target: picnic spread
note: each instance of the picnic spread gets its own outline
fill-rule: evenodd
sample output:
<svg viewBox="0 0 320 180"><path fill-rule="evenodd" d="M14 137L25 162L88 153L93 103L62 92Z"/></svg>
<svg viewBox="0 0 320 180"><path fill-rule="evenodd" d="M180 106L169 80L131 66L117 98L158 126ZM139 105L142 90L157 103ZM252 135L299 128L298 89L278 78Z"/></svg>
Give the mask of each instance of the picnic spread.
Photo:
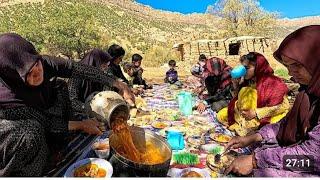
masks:
<svg viewBox="0 0 320 180"><path fill-rule="evenodd" d="M225 169L238 155L250 153L250 149L246 148L231 150L226 153L217 161L215 156L224 152L224 147L231 139L235 134L227 129L226 127L217 121L217 114L208 107L205 112L201 113L191 108L200 100L196 95L192 95L191 91L188 87L182 88L167 84L160 85L154 85L152 89L148 89L140 96L136 98L136 108L130 110L130 118L126 123L131 127L143 129L145 134L145 141L157 139L161 139L154 142L159 144L161 148L170 144L170 148L166 150L166 154L170 154L170 159L166 158L167 162L155 165L153 166L163 167L165 171L160 172L151 169L152 173L147 173L149 166L133 164L125 159L111 151L109 145L110 131L106 131L103 135L96 138L93 144L87 146L81 155L74 162L89 160L93 163L95 158L99 158L109 160L102 165L109 167L110 158L116 158L116 163L110 163L114 166L112 171L113 173L112 177L140 176L195 177L202 177L206 178L223 177L223 173ZM142 169L140 173L128 172L130 170L118 170L123 166L115 166L124 163L124 164ZM66 175L66 170L70 175L70 168L76 170L74 166L69 166L68 169L60 172L60 176ZM134 134L139 134L142 130L134 129ZM98 169L95 168L96 176L92 177L99 177ZM91 167L86 170L91 173L93 172ZM130 129L132 135L133 129ZM109 149L104 151L103 149Z"/></svg>

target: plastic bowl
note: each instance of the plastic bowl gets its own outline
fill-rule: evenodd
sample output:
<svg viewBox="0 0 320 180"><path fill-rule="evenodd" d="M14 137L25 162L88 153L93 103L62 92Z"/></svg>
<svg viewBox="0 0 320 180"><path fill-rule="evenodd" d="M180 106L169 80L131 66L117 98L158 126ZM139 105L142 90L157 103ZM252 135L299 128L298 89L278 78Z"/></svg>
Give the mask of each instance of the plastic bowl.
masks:
<svg viewBox="0 0 320 180"><path fill-rule="evenodd" d="M101 158L105 159L106 158L109 156L110 150L109 140L108 138L106 139L99 139L94 143L92 144L92 148L95 152L98 157Z"/></svg>
<svg viewBox="0 0 320 180"><path fill-rule="evenodd" d="M231 77L235 79L245 76L247 72L245 67L246 66L240 65L236 67L231 71Z"/></svg>

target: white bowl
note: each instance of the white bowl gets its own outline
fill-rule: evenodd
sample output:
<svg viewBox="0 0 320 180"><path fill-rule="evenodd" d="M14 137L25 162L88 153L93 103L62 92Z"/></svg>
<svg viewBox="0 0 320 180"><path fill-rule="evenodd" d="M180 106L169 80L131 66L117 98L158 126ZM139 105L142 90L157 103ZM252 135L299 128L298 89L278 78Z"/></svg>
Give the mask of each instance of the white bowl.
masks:
<svg viewBox="0 0 320 180"><path fill-rule="evenodd" d="M168 176L175 178L182 178L182 175L188 172L193 171L194 171L202 175L204 179L205 178L211 178L210 173L207 169L191 168L191 167L189 168L181 169L175 168L171 168L168 173Z"/></svg>
<svg viewBox="0 0 320 180"><path fill-rule="evenodd" d="M108 157L110 152L110 150L109 139L107 138L105 139L97 139L96 142L95 141L92 145L92 148L98 157L104 159ZM95 148L98 143L103 143L108 145L108 148L107 149L99 150L98 150Z"/></svg>
<svg viewBox="0 0 320 180"><path fill-rule="evenodd" d="M111 178L111 177L113 173L113 168L111 164L107 161L103 159L95 158L88 158L76 162L70 166L67 170L64 175L64 177L74 177L74 171L81 166L90 163L97 164L99 168L101 168L105 169L107 173L106 178Z"/></svg>

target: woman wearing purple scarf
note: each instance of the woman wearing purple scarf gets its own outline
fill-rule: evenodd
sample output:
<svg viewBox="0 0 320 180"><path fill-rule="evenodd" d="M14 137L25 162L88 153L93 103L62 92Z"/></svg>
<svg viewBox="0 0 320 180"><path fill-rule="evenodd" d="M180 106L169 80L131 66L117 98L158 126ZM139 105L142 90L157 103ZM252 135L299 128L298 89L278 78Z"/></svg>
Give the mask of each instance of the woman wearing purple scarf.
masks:
<svg viewBox="0 0 320 180"><path fill-rule="evenodd" d="M320 25L313 25L299 29L287 36L274 54L274 57L288 68L290 74L301 86L300 91L291 110L283 120L276 124L267 125L262 128L255 134L244 137L237 137L232 139L227 146L233 148L245 147L259 142L261 146L255 149L252 155L241 156L234 160L230 166L226 169L225 174L232 172L241 175L253 175L257 177L296 177L319 176L320 174L320 75Z"/></svg>

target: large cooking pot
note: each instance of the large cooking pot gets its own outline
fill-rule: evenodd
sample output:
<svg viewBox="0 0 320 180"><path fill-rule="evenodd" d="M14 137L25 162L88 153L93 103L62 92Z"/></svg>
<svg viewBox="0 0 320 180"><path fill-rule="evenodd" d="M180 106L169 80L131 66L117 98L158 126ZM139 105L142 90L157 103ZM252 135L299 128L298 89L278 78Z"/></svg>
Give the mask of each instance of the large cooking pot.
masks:
<svg viewBox="0 0 320 180"><path fill-rule="evenodd" d="M91 117L95 117L96 118L100 121L105 123L108 127L108 129L111 129L111 118L113 114L117 112L118 113L120 112L126 116L126 120L128 120L130 115L130 109L129 107L123 98L117 93L113 91L103 91L101 92L97 92L93 93L86 99L85 106L86 111Z"/></svg>
<svg viewBox="0 0 320 180"><path fill-rule="evenodd" d="M145 130L142 128L131 126L130 129L133 141L136 147L140 151L144 151L146 147L146 141L150 141L150 142L155 144L160 150L163 155L165 155L165 161L159 164L151 165L143 164L131 161L120 154L115 150L114 145L117 140L116 135L111 133L109 138L110 148L111 148L110 155L108 159L112 165L114 170L113 175L115 177L166 177L169 169L172 153L172 151L168 143L160 136L149 130Z"/></svg>

